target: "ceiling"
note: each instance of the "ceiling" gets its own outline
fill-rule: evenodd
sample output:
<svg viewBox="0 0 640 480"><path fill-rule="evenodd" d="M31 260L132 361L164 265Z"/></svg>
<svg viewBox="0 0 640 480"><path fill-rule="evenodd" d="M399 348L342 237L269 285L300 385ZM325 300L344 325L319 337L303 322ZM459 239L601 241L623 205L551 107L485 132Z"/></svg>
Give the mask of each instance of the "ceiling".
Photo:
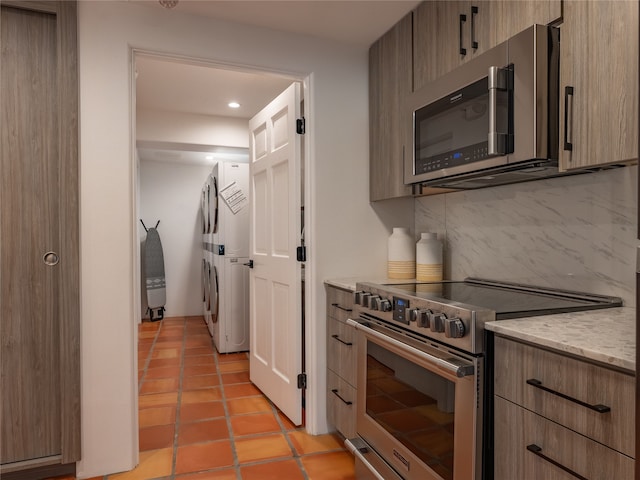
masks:
<svg viewBox="0 0 640 480"><path fill-rule="evenodd" d="M293 33L302 34L368 47L420 2L416 0L353 0L349 1L337 0L290 0L286 1L252 0L211 1L203 0L179 0L172 11L220 19ZM134 3L144 4L156 8L163 8L157 0L128 0Z"/></svg>
<svg viewBox="0 0 640 480"><path fill-rule="evenodd" d="M182 63L173 59L138 55L136 59L136 100L137 108L206 115L234 117L247 119L251 118L292 83L291 79L260 73L252 73L221 69L199 64ZM227 104L232 101L237 101L241 106L233 110Z"/></svg>
<svg viewBox="0 0 640 480"><path fill-rule="evenodd" d="M217 68L167 57L137 55L136 60L136 98L137 108L196 114L233 117L250 119L288 86L293 80L284 77L257 72L252 73ZM298 34L304 34L327 40L346 43L367 48L420 2L403 0L355 1L319 1L305 0L271 1L266 0L252 1L235 0L231 1L179 0L171 12L210 17ZM138 146L141 160L193 163L212 163L203 158L215 148L203 148L196 153L193 146L156 146ZM152 8L163 8L157 0L128 0ZM240 102L240 108L232 109L227 106L230 101Z"/></svg>

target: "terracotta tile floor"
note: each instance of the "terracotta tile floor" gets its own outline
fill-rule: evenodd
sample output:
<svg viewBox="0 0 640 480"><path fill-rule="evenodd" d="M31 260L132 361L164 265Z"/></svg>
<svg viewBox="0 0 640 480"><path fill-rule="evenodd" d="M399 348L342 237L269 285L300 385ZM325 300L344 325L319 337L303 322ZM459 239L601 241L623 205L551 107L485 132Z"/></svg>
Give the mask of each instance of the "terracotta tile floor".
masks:
<svg viewBox="0 0 640 480"><path fill-rule="evenodd" d="M217 354L202 317L175 317L156 322L143 322L139 328L139 431L140 463L133 471L99 477L99 480L316 480L355 480L353 457L345 450L340 437L332 434L309 436L303 429L294 427L249 380L249 364L247 353Z"/></svg>

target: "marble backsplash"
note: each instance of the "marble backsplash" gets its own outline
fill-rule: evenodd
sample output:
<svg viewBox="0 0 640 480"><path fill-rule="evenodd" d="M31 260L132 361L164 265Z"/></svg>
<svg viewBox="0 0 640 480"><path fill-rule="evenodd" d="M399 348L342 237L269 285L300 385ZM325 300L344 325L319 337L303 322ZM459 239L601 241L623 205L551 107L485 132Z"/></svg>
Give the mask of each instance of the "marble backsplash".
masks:
<svg viewBox="0 0 640 480"><path fill-rule="evenodd" d="M415 234L417 239L423 231L437 232L444 245L445 278L460 279L471 276L622 297L626 306L635 306L636 231L637 219L637 166L632 166L587 174L418 198L415 202Z"/></svg>

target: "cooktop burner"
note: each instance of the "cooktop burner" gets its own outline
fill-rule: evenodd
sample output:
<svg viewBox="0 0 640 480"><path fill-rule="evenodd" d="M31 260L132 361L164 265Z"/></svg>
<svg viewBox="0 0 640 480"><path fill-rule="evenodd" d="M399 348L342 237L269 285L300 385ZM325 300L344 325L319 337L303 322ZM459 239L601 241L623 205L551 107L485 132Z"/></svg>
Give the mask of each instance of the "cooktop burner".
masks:
<svg viewBox="0 0 640 480"><path fill-rule="evenodd" d="M408 295L419 298L450 303L455 302L478 308L493 310L496 314L496 320L560 313L621 306L622 302L620 298L595 295L507 283L501 283L477 279L469 278L464 281L447 281L435 283L423 283L415 282L403 284L391 284L386 286L404 291Z"/></svg>

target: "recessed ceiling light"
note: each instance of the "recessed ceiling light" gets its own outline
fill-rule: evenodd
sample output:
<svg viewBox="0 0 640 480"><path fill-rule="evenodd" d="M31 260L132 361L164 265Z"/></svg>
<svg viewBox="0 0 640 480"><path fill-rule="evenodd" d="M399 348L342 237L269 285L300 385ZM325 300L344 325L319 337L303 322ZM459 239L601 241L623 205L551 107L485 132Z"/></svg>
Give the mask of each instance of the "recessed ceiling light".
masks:
<svg viewBox="0 0 640 480"><path fill-rule="evenodd" d="M240 106L240 104L234 101L234 102L227 103L229 104L227 105L231 108L239 108Z"/></svg>
<svg viewBox="0 0 640 480"><path fill-rule="evenodd" d="M208 155L204 158L207 160L213 160L213 155Z"/></svg>

